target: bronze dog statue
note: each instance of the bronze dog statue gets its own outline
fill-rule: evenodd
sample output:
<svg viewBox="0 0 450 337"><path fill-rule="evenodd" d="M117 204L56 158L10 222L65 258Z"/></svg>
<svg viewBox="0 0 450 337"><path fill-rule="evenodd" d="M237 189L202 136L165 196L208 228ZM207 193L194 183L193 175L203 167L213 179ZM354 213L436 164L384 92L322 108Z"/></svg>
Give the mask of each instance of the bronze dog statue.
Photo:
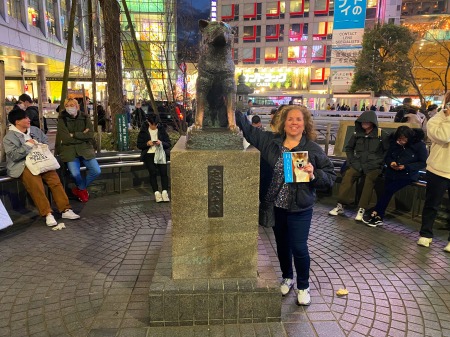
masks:
<svg viewBox="0 0 450 337"><path fill-rule="evenodd" d="M228 127L232 131L236 130L234 111L235 98L236 94L235 75L235 67L231 52L231 44L233 40L233 32L231 27L227 23L213 21L199 20L199 27L202 37L198 67L198 77L196 83L196 96L197 104L194 129L200 131L203 127L224 128Z"/></svg>

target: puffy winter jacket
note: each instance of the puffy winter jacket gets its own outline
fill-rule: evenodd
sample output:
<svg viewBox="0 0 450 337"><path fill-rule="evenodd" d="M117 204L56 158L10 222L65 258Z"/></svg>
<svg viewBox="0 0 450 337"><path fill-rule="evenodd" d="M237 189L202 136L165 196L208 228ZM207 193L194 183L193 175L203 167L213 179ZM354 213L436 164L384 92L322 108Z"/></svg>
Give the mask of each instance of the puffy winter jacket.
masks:
<svg viewBox="0 0 450 337"><path fill-rule="evenodd" d="M408 139L408 143L404 146L398 144L393 133L390 137L390 145L386 154L385 161L387 167L385 173L386 178L391 179L409 179L415 182L419 177L419 170L425 168L428 155L426 145L423 140L424 138L424 132L420 129L413 129L415 134L412 139ZM390 167L391 162L395 162L399 165L405 165L405 170L395 170Z"/></svg>
<svg viewBox="0 0 450 337"><path fill-rule="evenodd" d="M332 187L336 178L333 165L322 149L317 143L302 137L300 143L291 151L308 151L308 157L310 162L313 166L315 179L308 183L289 183L289 207L288 211L295 212L306 210L312 208L315 201L316 193L316 189L327 189ZM265 159L273 172L275 165L282 153L282 145L284 140L281 136L270 131L264 131L259 128L253 127L248 119L242 113L236 112L236 122L243 132L244 136L248 142L259 150L263 159ZM270 184L270 182L260 182L263 184Z"/></svg>
<svg viewBox="0 0 450 337"><path fill-rule="evenodd" d="M352 167L357 171L365 173L382 168L384 164L384 157L389 145L389 137L387 133L382 130L380 131L378 127L378 121L375 112L370 110L362 113L360 117L355 122L355 131L345 147L348 165ZM367 135L362 127L362 122L370 122L375 126L370 133Z"/></svg>

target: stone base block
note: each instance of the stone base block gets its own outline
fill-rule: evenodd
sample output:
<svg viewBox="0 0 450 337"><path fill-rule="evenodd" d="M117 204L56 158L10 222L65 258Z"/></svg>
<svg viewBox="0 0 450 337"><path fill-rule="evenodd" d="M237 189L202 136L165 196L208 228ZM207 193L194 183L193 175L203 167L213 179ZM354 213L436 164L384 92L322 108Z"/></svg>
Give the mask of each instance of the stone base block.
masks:
<svg viewBox="0 0 450 337"><path fill-rule="evenodd" d="M186 279L237 278L256 278L257 254L260 154L256 149L252 151L232 150L186 150L186 137L181 137L171 152L171 209L173 225L172 251L173 279L180 280Z"/></svg>
<svg viewBox="0 0 450 337"><path fill-rule="evenodd" d="M172 229L169 225L149 291L150 315L150 326L180 326L203 325L215 325L246 323L277 322L281 320L281 297L278 281L263 243L259 240L258 249L257 278L235 278L176 280L172 280L172 251L171 247L172 235Z"/></svg>

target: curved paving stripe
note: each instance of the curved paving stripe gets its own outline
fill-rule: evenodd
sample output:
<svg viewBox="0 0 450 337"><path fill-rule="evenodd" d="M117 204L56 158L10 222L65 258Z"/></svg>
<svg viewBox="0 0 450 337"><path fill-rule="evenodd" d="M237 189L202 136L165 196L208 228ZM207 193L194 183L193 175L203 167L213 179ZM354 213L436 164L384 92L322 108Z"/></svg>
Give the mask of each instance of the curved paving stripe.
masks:
<svg viewBox="0 0 450 337"><path fill-rule="evenodd" d="M314 333L320 336L324 323L336 321L340 329L335 330L336 336L450 336L450 281L449 254L443 253L442 248L446 243L437 239L429 250L415 245L418 235L417 230L395 221L378 228L371 228L350 218L340 216L336 217L328 216L328 208L321 205L316 205L309 243L311 258L311 275L312 303L310 307L300 308L292 304L295 300L295 294L291 293L284 301L283 310L283 322L309 322ZM272 248L272 256L276 262L273 233L268 229L261 234L267 236L265 243ZM345 287L349 290L349 295L344 297L335 296L337 290ZM333 336L326 333L322 336Z"/></svg>

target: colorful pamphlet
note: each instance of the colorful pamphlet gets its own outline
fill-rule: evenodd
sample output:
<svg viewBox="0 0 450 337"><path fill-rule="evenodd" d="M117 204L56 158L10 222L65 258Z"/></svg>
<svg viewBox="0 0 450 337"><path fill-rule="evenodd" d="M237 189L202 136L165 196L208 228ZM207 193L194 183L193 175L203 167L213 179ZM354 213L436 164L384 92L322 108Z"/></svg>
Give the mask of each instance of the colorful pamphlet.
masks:
<svg viewBox="0 0 450 337"><path fill-rule="evenodd" d="M302 169L308 164L308 151L299 151L297 152L284 152L283 155L285 183L309 182L310 180L309 174Z"/></svg>

